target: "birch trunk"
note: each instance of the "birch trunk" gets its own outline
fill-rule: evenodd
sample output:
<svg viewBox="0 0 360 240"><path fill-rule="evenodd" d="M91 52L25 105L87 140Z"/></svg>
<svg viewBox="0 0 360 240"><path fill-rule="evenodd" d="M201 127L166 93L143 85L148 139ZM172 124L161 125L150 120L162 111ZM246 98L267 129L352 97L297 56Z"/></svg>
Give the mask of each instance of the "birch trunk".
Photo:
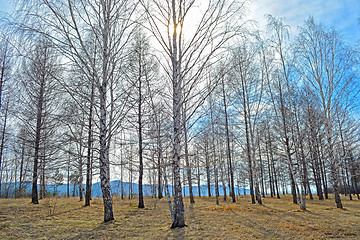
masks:
<svg viewBox="0 0 360 240"><path fill-rule="evenodd" d="M5 111L4 122L2 132L1 138L0 153L0 171L2 174L2 166L3 152L5 144L5 137L7 121L8 113L9 100L8 99L7 104ZM2 178L0 178L0 198L1 196L1 184Z"/></svg>
<svg viewBox="0 0 360 240"><path fill-rule="evenodd" d="M110 175L109 154L109 150L107 144L107 136L106 113L106 83L105 81L100 89L100 148L100 170L101 188L103 197L104 209L104 222L108 222L114 219L112 205L111 191L110 184Z"/></svg>
<svg viewBox="0 0 360 240"><path fill-rule="evenodd" d="M188 142L187 131L186 126L185 128L185 135L184 133L185 140L184 138L185 144L185 158L186 168L188 183L189 189L190 203L195 203L193 192L192 181L192 176L190 163L189 158L188 145L187 140Z"/></svg>
<svg viewBox="0 0 360 240"><path fill-rule="evenodd" d="M193 192L192 182L192 178L191 167L189 159L188 140L188 134L186 113L187 109L186 108L186 104L184 104L183 111L183 115L184 133L184 143L186 170L188 183L189 191L190 203L195 203Z"/></svg>
<svg viewBox="0 0 360 240"><path fill-rule="evenodd" d="M211 124L212 142L213 163L214 171L215 192L216 200L216 204L219 205L219 186L218 171L218 167L216 154L215 135L215 129L214 125L215 125L213 114L213 102L211 96L210 99L210 112Z"/></svg>
<svg viewBox="0 0 360 240"><path fill-rule="evenodd" d="M177 32L178 23L177 16L176 0L172 0L171 4L172 18L171 20L173 24L172 47L171 57L172 69L173 97L172 95L173 104L172 108L173 120L173 153L172 160L174 180L174 204L173 208L174 214L173 222L170 228L182 227L186 226L185 224L184 211L185 213L182 194L180 170L181 141L182 128L181 119L182 100L182 96L183 88L182 90L181 67L181 50L180 45L181 43L180 38L180 33Z"/></svg>
<svg viewBox="0 0 360 240"><path fill-rule="evenodd" d="M236 201L234 189L234 176L233 172L231 154L230 141L230 137L228 120L227 107L225 91L224 81L222 78L222 91L224 108L225 120L226 137L227 147L227 158L229 166L230 184L230 192L232 199L233 203L237 202Z"/></svg>
<svg viewBox="0 0 360 240"><path fill-rule="evenodd" d="M143 189L143 147L142 126L142 91L141 70L142 72L141 63L141 54L138 55L140 55L139 60L139 80L138 78L139 85L138 92L139 96L138 111L138 145L139 151L138 149L139 155L139 201L138 208L144 208Z"/></svg>
<svg viewBox="0 0 360 240"><path fill-rule="evenodd" d="M89 110L88 129L88 133L87 152L86 173L86 185L85 202L85 206L90 206L91 194L91 189L92 185L91 180L91 175L92 171L91 164L92 142L92 124L93 110L95 90L95 83L93 80L91 86L90 106Z"/></svg>
<svg viewBox="0 0 360 240"><path fill-rule="evenodd" d="M40 83L39 96L37 104L37 115L35 143L34 156L33 170L32 189L32 203L34 204L38 204L38 193L37 189L38 173L38 162L39 158L40 142L41 135L43 108L44 97L45 83L45 73L41 76Z"/></svg>
<svg viewBox="0 0 360 240"><path fill-rule="evenodd" d="M206 141L205 144L205 163L207 182L208 197L211 197L211 185L210 168L209 156L208 149L208 141Z"/></svg>

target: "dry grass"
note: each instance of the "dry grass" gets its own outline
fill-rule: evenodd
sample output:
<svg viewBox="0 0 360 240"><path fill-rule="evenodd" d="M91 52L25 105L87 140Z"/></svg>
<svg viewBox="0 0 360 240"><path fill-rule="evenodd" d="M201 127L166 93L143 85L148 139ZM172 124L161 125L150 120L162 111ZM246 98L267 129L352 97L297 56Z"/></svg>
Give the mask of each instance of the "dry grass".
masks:
<svg viewBox="0 0 360 240"><path fill-rule="evenodd" d="M344 210L336 209L332 199L321 201L307 201L308 211L298 211L299 207L291 203L291 197L287 196L277 199L268 197L264 199L264 205L252 205L248 196L240 196L237 203L223 202L217 207L214 198L203 197L195 199L196 203L192 205L188 203L189 199L185 197L186 221L188 227L180 229L170 229L171 220L166 199L159 200L150 198L145 199L145 209L136 209L137 200L122 200L118 197L114 198L114 212L116 220L109 223L103 223L103 210L102 199L93 199L92 206L86 207L76 198L62 198L52 199L52 204L56 203L53 211L49 212L49 200L41 200L39 205L32 205L29 199L0 199L0 239L138 239L327 239L331 238L354 239L360 239L360 200L348 201L343 197Z"/></svg>

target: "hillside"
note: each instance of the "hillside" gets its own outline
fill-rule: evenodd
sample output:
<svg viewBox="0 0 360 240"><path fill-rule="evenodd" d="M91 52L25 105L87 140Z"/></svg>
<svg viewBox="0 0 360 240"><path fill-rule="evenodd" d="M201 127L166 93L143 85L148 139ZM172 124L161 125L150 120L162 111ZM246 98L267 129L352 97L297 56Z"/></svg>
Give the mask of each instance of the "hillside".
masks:
<svg viewBox="0 0 360 240"><path fill-rule="evenodd" d="M125 196L129 196L130 191L130 187L132 184L132 195L138 195L138 184L134 183L131 184L127 182L123 182L123 192ZM121 196L121 180L115 180L110 182L112 194L117 196ZM95 198L102 197L100 182L92 184L92 197ZM59 196L66 196L67 192L67 185L64 184L57 187L56 191ZM144 196L151 196L151 185L147 184L144 184L143 187ZM202 196L208 195L207 185L200 185L201 190L200 192ZM14 189L15 183L11 183L9 187L9 192L8 197L14 197ZM50 184L46 186L48 193L52 194L55 190L53 185ZM26 183L26 190L25 190L27 194L31 194L31 190L32 184L30 183ZM199 194L198 186L193 186L193 192L195 196L198 196ZM183 186L183 193L188 196L189 194L189 190L188 186ZM235 192L242 194L244 193L244 188L235 188ZM70 184L69 186L70 192L71 197L74 191L74 185ZM211 187L211 194L215 196L215 187L213 184ZM223 187L220 187L219 190L220 195L224 195ZM78 188L79 187L75 186L75 196L78 196ZM171 195L172 193L172 187L170 184L169 189ZM247 195L250 194L249 189L245 189ZM228 186L226 190L229 194L229 190ZM84 189L87 187L84 183ZM165 191L163 191L163 195L165 195ZM2 196L6 195L3 192ZM2 182L3 186L6 184Z"/></svg>

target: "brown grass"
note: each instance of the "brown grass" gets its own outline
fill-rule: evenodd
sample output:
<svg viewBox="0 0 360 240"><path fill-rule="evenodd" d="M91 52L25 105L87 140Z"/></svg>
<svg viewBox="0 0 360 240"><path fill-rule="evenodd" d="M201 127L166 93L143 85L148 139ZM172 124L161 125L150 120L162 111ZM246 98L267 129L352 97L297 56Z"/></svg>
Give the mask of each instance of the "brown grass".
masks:
<svg viewBox="0 0 360 240"><path fill-rule="evenodd" d="M189 199L185 198L186 223L187 227L180 229L170 229L171 221L166 199L159 200L151 198L145 198L145 209L137 209L137 199L122 200L118 197L114 197L114 214L116 220L109 223L103 223L103 210L102 199L93 199L91 207L83 207L83 203L78 201L78 198L61 198L51 199L51 204L56 206L49 212L49 200L41 200L39 205L30 204L30 199L0 199L0 239L154 239L327 239L331 238L352 239L360 239L360 200L349 201L343 197L344 210L336 209L332 199L321 201L307 201L308 211L299 211L299 206L292 204L290 196L284 196L280 199L265 197L263 206L251 204L249 196L240 196L236 204L222 201L218 207L215 203L215 199L206 197L195 198L196 203L192 205L188 203Z"/></svg>

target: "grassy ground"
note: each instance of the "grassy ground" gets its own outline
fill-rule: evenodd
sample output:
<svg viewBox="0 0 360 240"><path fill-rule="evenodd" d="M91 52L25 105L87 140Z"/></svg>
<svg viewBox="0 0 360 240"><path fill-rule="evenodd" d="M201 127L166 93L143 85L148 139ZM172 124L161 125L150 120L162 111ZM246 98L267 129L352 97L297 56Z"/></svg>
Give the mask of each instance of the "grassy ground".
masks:
<svg viewBox="0 0 360 240"><path fill-rule="evenodd" d="M137 199L122 200L118 197L114 198L114 209L115 221L104 224L102 199L93 199L92 206L86 207L76 198L58 198L41 200L39 205L30 204L30 199L0 199L0 239L139 239L327 239L331 238L360 239L360 200L349 201L343 197L344 210L336 209L333 199L321 201L315 200L307 200L308 211L300 211L298 205L291 204L291 196L281 196L281 199L266 197L263 205L252 205L249 196L241 196L235 204L221 201L220 207L215 204L215 199L206 197L195 198L196 203L192 205L188 203L190 199L185 198L186 223L187 227L180 229L170 229L171 222L166 199L159 200L150 198L145 199L145 209L136 209Z"/></svg>

